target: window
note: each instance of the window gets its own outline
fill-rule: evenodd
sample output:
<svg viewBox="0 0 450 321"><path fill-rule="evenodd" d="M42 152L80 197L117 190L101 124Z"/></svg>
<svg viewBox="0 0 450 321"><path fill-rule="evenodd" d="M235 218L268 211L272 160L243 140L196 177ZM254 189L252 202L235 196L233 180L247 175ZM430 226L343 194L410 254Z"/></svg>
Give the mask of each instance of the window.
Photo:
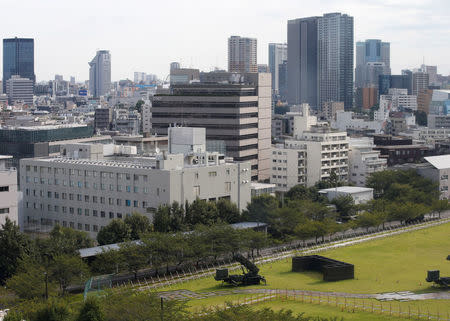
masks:
<svg viewBox="0 0 450 321"><path fill-rule="evenodd" d="M109 190L112 191L114 191L114 185L112 184L109 185Z"/></svg>
<svg viewBox="0 0 450 321"><path fill-rule="evenodd" d="M126 176L126 180L130 180L131 176L131 175L127 173Z"/></svg>
<svg viewBox="0 0 450 321"><path fill-rule="evenodd" d="M131 205L131 200L126 200L125 203L127 207L130 207Z"/></svg>
<svg viewBox="0 0 450 321"><path fill-rule="evenodd" d="M69 207L69 210L70 214L74 214L74 208L73 207Z"/></svg>
<svg viewBox="0 0 450 321"><path fill-rule="evenodd" d="M54 192L54 197L55 199L59 199L59 192Z"/></svg>
<svg viewBox="0 0 450 321"><path fill-rule="evenodd" d="M100 202L101 204L105 204L105 197L100 197Z"/></svg>
<svg viewBox="0 0 450 321"><path fill-rule="evenodd" d="M82 215L82 209L80 208L77 209L77 214L80 215Z"/></svg>
<svg viewBox="0 0 450 321"><path fill-rule="evenodd" d="M59 206L55 205L54 208L54 210L55 212L59 212Z"/></svg>
<svg viewBox="0 0 450 321"><path fill-rule="evenodd" d="M117 185L117 191L121 192L122 190L122 186L121 185Z"/></svg>
<svg viewBox="0 0 450 321"><path fill-rule="evenodd" d="M9 208L0 208L0 214L8 214L9 212Z"/></svg>
<svg viewBox="0 0 450 321"><path fill-rule="evenodd" d="M114 199L112 198L108 198L109 205L113 205L114 203Z"/></svg>
<svg viewBox="0 0 450 321"><path fill-rule="evenodd" d="M133 201L133 206L136 207L140 206L139 205L139 202L136 200Z"/></svg>
<svg viewBox="0 0 450 321"><path fill-rule="evenodd" d="M77 201L82 201L82 195L81 194L77 194Z"/></svg>
<svg viewBox="0 0 450 321"><path fill-rule="evenodd" d="M55 185L59 185L59 180L57 179L55 179L54 182Z"/></svg>
<svg viewBox="0 0 450 321"><path fill-rule="evenodd" d="M144 187L144 188L143 190L146 195L148 192L148 187Z"/></svg>
<svg viewBox="0 0 450 321"><path fill-rule="evenodd" d="M89 188L89 182L84 182L84 186L85 188Z"/></svg>
<svg viewBox="0 0 450 321"><path fill-rule="evenodd" d="M114 218L114 213L113 212L109 212L109 218L112 219Z"/></svg>
<svg viewBox="0 0 450 321"><path fill-rule="evenodd" d="M118 206L122 206L122 200L121 199L117 199L116 202Z"/></svg>
<svg viewBox="0 0 450 321"><path fill-rule="evenodd" d="M134 193L138 193L139 192L139 188L136 186L134 186L133 191L134 189Z"/></svg>
<svg viewBox="0 0 450 321"><path fill-rule="evenodd" d="M126 186L126 190L127 192L131 192L131 186Z"/></svg>
<svg viewBox="0 0 450 321"><path fill-rule="evenodd" d="M66 206L62 206L62 211L63 213L67 213L67 207Z"/></svg>
<svg viewBox="0 0 450 321"><path fill-rule="evenodd" d="M142 203L142 207L145 208L149 207L148 206L148 202L144 201Z"/></svg>
<svg viewBox="0 0 450 321"><path fill-rule="evenodd" d="M100 214L103 219L105 216L105 212L103 211L101 211Z"/></svg>
<svg viewBox="0 0 450 321"><path fill-rule="evenodd" d="M97 210L93 210L92 213L93 216L96 217L98 216L98 211Z"/></svg>
<svg viewBox="0 0 450 321"><path fill-rule="evenodd" d="M122 217L122 213L117 213L117 218L121 219Z"/></svg>
<svg viewBox="0 0 450 321"><path fill-rule="evenodd" d="M92 196L92 201L93 203L97 203L98 201L98 197L96 196Z"/></svg>
<svg viewBox="0 0 450 321"><path fill-rule="evenodd" d="M133 176L133 180L136 181L140 180L139 179L139 175L135 174Z"/></svg>
<svg viewBox="0 0 450 321"><path fill-rule="evenodd" d="M80 181L78 181L77 184L78 188L82 188L83 187L83 183Z"/></svg>
<svg viewBox="0 0 450 321"><path fill-rule="evenodd" d="M88 196L90 195L85 195L84 198L85 198L85 202L89 202L90 197Z"/></svg>
<svg viewBox="0 0 450 321"><path fill-rule="evenodd" d="M98 231L98 226L97 225L93 225L93 231L96 232Z"/></svg>
<svg viewBox="0 0 450 321"><path fill-rule="evenodd" d="M47 194L48 199L49 198L52 198L52 192L49 191Z"/></svg>
<svg viewBox="0 0 450 321"><path fill-rule="evenodd" d="M200 194L200 186L194 186L193 188L193 192L194 196L199 196Z"/></svg>
<svg viewBox="0 0 450 321"><path fill-rule="evenodd" d="M90 214L89 209L85 209L85 216L89 216Z"/></svg>
<svg viewBox="0 0 450 321"><path fill-rule="evenodd" d="M83 224L79 223L77 225L78 230L82 230L82 225Z"/></svg>
<svg viewBox="0 0 450 321"><path fill-rule="evenodd" d="M216 177L217 176L217 172L215 171L211 171L213 172L209 172L209 177Z"/></svg>
<svg viewBox="0 0 450 321"><path fill-rule="evenodd" d="M70 193L69 194L69 200L74 200L74 194Z"/></svg>
<svg viewBox="0 0 450 321"><path fill-rule="evenodd" d="M199 174L197 173L195 173L195 179L198 179L199 178Z"/></svg>
<svg viewBox="0 0 450 321"><path fill-rule="evenodd" d="M225 192L230 192L231 190L231 182L225 182Z"/></svg>
<svg viewBox="0 0 450 321"><path fill-rule="evenodd" d="M105 184L101 183L101 190L105 190Z"/></svg>
<svg viewBox="0 0 450 321"><path fill-rule="evenodd" d="M94 189L98 189L98 187L97 183L93 183L93 187Z"/></svg>
<svg viewBox="0 0 450 321"><path fill-rule="evenodd" d="M143 176L143 181L146 182L148 181L148 176L146 175Z"/></svg>

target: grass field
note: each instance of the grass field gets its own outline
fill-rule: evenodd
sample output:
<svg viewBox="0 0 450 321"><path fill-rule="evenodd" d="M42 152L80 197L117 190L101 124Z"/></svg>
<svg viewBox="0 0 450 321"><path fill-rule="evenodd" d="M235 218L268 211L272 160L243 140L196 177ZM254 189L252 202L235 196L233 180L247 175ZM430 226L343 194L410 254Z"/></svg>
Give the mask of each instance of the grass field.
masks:
<svg viewBox="0 0 450 321"><path fill-rule="evenodd" d="M443 276L450 275L450 262L445 259L450 253L450 223L442 225L366 242L346 247L324 251L319 254L335 259L355 264L355 279L335 282L323 282L321 273L311 272L301 273L291 272L291 258L260 266L260 274L265 276L267 280L267 286L254 286L255 288L294 289L334 292L365 293L376 293L400 291L425 292L432 290L431 285L425 281L427 270L439 269ZM194 291L211 291L225 288L211 277L172 286L169 290L178 289L186 289Z"/></svg>
<svg viewBox="0 0 450 321"><path fill-rule="evenodd" d="M261 270L260 274L265 276L268 282L266 286L251 286L244 289L257 288L291 289L332 292L365 293L379 293L405 291L420 293L435 291L425 280L427 270L439 269L442 276L450 275L450 262L445 259L450 253L450 223L442 225L366 242L346 247L324 251L319 254L335 259L355 264L355 279L336 282L323 282L321 274L312 272L304 273L297 273L291 272L291 259L279 261L274 263L259 266ZM333 316L347 320L402 320L397 316L382 315L374 313L357 311L353 312L345 311L340 307L330 305L285 301L279 300L259 303L254 308L270 307L274 309L289 309L297 313L305 313L306 315L328 317ZM423 312L428 311L435 315L438 311L444 317L450 313L450 300L425 300L419 301L382 303L373 299L365 299L365 304L383 305L384 307L393 306L395 311L419 310ZM198 292L221 290L228 288L213 280L213 277L206 278L172 286L163 290L185 289ZM235 302L243 299L246 295L228 295L188 301L188 305L195 311L203 307L224 306L225 302Z"/></svg>

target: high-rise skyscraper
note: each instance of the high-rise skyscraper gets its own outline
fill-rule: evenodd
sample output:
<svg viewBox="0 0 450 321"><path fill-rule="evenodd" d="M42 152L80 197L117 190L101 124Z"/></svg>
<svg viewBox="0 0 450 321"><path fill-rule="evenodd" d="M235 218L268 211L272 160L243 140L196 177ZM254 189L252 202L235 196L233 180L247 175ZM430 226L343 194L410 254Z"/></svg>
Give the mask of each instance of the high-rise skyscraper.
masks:
<svg viewBox="0 0 450 321"><path fill-rule="evenodd" d="M248 72L258 72L257 57L257 40L254 38L245 38L238 36L232 36L228 38L228 71L231 72L245 73Z"/></svg>
<svg viewBox="0 0 450 321"><path fill-rule="evenodd" d="M90 94L94 97L99 97L104 95L108 93L110 89L111 85L111 57L109 51L105 50L100 50L92 60L89 64L90 68L89 75L89 88Z"/></svg>
<svg viewBox="0 0 450 321"><path fill-rule="evenodd" d="M390 75L390 43L382 41L378 39L367 39L369 40L361 41L356 43L356 55L355 78L355 85L357 88L376 87L378 86L378 74L386 75Z"/></svg>
<svg viewBox="0 0 450 321"><path fill-rule="evenodd" d="M32 80L35 84L34 61L34 39L30 38L16 38L3 39L3 92L6 92L6 81L11 78L12 75L18 75L22 78L26 78Z"/></svg>
<svg viewBox="0 0 450 321"><path fill-rule="evenodd" d="M269 56L269 70L272 76L272 90L274 94L279 94L279 67L283 62L287 60L287 43L269 43L268 52Z"/></svg>
<svg viewBox="0 0 450 321"><path fill-rule="evenodd" d="M352 108L353 104L353 21L353 17L339 13L329 13L318 19L317 29L318 45L318 68L319 72L318 99L320 109L323 103L329 101L339 101L344 102L345 109Z"/></svg>
<svg viewBox="0 0 450 321"><path fill-rule="evenodd" d="M288 21L288 29L287 33L288 45L287 74L287 82L288 88L287 95L288 103L293 104L308 103L314 109L318 108L317 98L318 92L318 48L317 25L319 17L310 17L298 19Z"/></svg>

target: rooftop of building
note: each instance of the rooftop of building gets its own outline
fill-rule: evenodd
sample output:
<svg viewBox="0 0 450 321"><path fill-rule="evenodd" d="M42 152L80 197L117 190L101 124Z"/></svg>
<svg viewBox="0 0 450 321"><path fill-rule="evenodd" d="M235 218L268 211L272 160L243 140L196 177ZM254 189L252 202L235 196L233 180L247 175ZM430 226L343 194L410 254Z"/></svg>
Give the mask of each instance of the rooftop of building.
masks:
<svg viewBox="0 0 450 321"><path fill-rule="evenodd" d="M382 146L378 145L373 148L375 149L387 149L391 150L402 149L428 149L430 148L424 145L392 145Z"/></svg>
<svg viewBox="0 0 450 321"><path fill-rule="evenodd" d="M255 182L251 182L251 189L259 189L272 188L276 188L276 184L263 183Z"/></svg>
<svg viewBox="0 0 450 321"><path fill-rule="evenodd" d="M88 124L72 123L73 124L68 124L48 125L28 126L6 126L0 127L1 130L23 130L27 131L44 130L51 130L65 128L72 128L85 127L89 126Z"/></svg>
<svg viewBox="0 0 450 321"><path fill-rule="evenodd" d="M11 159L13 158L13 156L7 155L0 155L0 160Z"/></svg>
<svg viewBox="0 0 450 321"><path fill-rule="evenodd" d="M445 169L450 168L450 154L446 154L448 155L443 155L426 157L424 159L437 169Z"/></svg>
<svg viewBox="0 0 450 321"><path fill-rule="evenodd" d="M319 193L335 192L344 193L354 194L355 193L369 192L373 191L373 188L362 187L350 186L341 186L339 187L323 189L319 190Z"/></svg>

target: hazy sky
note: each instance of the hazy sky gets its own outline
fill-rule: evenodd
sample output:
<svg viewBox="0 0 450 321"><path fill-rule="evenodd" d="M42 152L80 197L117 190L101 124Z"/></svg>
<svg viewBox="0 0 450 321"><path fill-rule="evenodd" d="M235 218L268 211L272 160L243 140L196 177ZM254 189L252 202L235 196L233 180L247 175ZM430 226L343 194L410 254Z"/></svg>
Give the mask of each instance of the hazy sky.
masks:
<svg viewBox="0 0 450 321"><path fill-rule="evenodd" d="M425 56L425 64L438 65L438 73L450 75L450 0L220 0L79 0L75 1L59 0L0 0L0 28L2 37L31 37L35 39L35 71L38 81L52 79L55 74L62 74L66 80L71 74L78 80L88 79L88 63L99 49L110 50L112 58L112 80L133 78L133 71L142 71L164 77L169 73L169 62L180 61L183 67L193 67L208 71L217 66L225 69L227 65L227 39L231 34L258 38L258 63L267 63L267 43L272 42L286 42L286 20L332 12L341 12L354 16L354 41L376 38L391 42L391 64L393 73L399 73L401 69L419 67Z"/></svg>

